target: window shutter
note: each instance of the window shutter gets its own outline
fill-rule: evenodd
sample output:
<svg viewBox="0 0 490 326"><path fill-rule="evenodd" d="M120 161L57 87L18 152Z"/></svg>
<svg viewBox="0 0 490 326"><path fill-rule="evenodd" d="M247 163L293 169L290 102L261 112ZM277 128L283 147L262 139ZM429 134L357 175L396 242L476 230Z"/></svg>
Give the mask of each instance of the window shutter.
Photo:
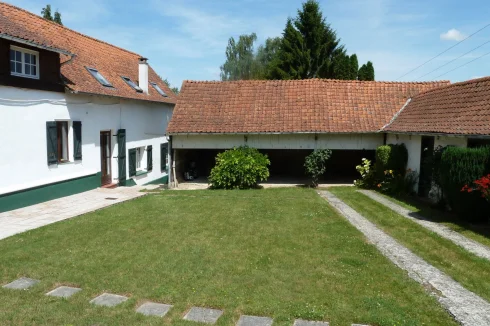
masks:
<svg viewBox="0 0 490 326"><path fill-rule="evenodd" d="M57 135L57 125L55 121L48 121L46 123L47 145L47 159L48 165L53 164L57 164L58 160L58 156Z"/></svg>
<svg viewBox="0 0 490 326"><path fill-rule="evenodd" d="M130 149L129 152L129 176L131 177L136 175L136 149Z"/></svg>
<svg viewBox="0 0 490 326"><path fill-rule="evenodd" d="M125 186L126 184L126 130L124 129L119 129L117 133L118 153L118 173L119 185L121 186Z"/></svg>
<svg viewBox="0 0 490 326"><path fill-rule="evenodd" d="M166 171L167 167L168 146L168 143L163 143L165 144L161 144L161 156L160 154L161 162L161 169L162 171Z"/></svg>
<svg viewBox="0 0 490 326"><path fill-rule="evenodd" d="M150 171L152 170L152 164L153 160L152 155L152 146L150 145L148 146L147 147L147 170Z"/></svg>
<svg viewBox="0 0 490 326"><path fill-rule="evenodd" d="M74 159L77 160L82 160L82 125L81 121L73 121L73 132L74 138L73 136L74 142Z"/></svg>

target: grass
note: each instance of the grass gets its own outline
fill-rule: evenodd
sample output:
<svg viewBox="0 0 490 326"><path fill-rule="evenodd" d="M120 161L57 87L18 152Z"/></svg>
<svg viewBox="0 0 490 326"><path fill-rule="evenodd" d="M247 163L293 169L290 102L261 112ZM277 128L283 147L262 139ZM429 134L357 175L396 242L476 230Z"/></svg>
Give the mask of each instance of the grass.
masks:
<svg viewBox="0 0 490 326"><path fill-rule="evenodd" d="M438 268L446 273L469 290L474 292L490 302L490 262L466 251L449 240L445 239L414 222L396 213L383 205L356 191L356 188L351 188L342 187L340 188L331 188L330 191L350 206L408 248L434 266Z"/></svg>
<svg viewBox="0 0 490 326"><path fill-rule="evenodd" d="M404 197L396 198L379 193L379 194L400 205L405 208L417 213L434 222L437 222L446 226L454 231L459 233L482 244L490 247L490 225L475 225L462 221L454 214L440 210L441 209L434 208L428 203L419 200L413 197Z"/></svg>
<svg viewBox="0 0 490 326"><path fill-rule="evenodd" d="M29 291L13 291L0 288L0 325L136 325L195 325L180 318L192 306L204 306L225 309L217 325L233 325L244 314L274 317L275 325L292 325L294 318L330 321L332 326L344 326L356 323L375 325L457 325L454 321L422 287L385 258L356 230L311 189L272 189L249 191L169 191L151 195L5 239L0 242L0 283L4 284L21 276L43 280ZM147 317L135 313L134 308L147 300L173 304L173 308L165 318ZM87 301L105 291L129 296L130 300L115 308L94 307ZM61 300L43 295L60 284L80 286L84 290L67 300Z"/></svg>

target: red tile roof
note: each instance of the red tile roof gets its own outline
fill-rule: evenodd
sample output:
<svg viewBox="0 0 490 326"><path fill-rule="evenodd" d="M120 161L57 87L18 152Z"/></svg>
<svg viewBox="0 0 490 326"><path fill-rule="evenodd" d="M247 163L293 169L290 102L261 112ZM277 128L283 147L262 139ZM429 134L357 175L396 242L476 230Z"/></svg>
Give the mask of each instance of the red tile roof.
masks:
<svg viewBox="0 0 490 326"><path fill-rule="evenodd" d="M411 83L399 82L377 82L310 79L310 80L208 82L185 81L168 128L168 134L187 133L305 133L311 132L326 133L353 133L376 132L389 123L392 118L403 106L409 98L423 91L448 84L448 81Z"/></svg>
<svg viewBox="0 0 490 326"><path fill-rule="evenodd" d="M55 23L49 21L15 6L0 2L0 37L12 37L23 40L29 43L53 49L58 52L60 50L75 54L73 60L69 62L70 56L60 54L61 62L68 62L61 67L62 74L66 80L66 87L75 92L114 96L118 97L159 102L176 103L177 96L172 92L150 66L149 69L149 81L157 84L170 96L166 98L157 93L150 84L148 94L138 93L127 85L120 76L128 76L134 81L138 81L138 59L142 56L82 34ZM105 87L95 80L87 70L85 66L95 68L112 84L114 88Z"/></svg>
<svg viewBox="0 0 490 326"><path fill-rule="evenodd" d="M425 92L413 98L393 122L384 130L396 132L433 133L456 134L479 135L490 135L490 77L486 77L453 84Z"/></svg>

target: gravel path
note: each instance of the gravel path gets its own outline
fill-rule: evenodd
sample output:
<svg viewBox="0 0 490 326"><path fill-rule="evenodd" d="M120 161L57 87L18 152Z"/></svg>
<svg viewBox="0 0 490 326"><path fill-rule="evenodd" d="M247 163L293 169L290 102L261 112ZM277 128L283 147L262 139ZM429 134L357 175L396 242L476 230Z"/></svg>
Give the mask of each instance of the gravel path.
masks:
<svg viewBox="0 0 490 326"><path fill-rule="evenodd" d="M482 258L490 260L490 248L473 240L469 239L461 234L452 230L444 225L430 221L419 214L401 206L373 191L367 190L358 190L363 194L393 210L395 212L411 220L437 234L442 237L447 239L462 247L468 251Z"/></svg>
<svg viewBox="0 0 490 326"><path fill-rule="evenodd" d="M399 267L407 271L410 277L424 286L454 317L460 324L470 326L486 326L490 325L490 303L465 288L444 273L428 263L410 251L358 213L328 191L319 191L318 193L330 203L334 207L352 224L367 237L368 240L372 243L389 259Z"/></svg>

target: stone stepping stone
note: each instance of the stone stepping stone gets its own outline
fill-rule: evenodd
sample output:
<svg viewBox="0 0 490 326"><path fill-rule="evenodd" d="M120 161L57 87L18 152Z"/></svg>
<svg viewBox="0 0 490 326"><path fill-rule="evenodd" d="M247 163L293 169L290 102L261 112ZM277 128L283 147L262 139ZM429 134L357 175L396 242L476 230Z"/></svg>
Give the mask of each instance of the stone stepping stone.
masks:
<svg viewBox="0 0 490 326"><path fill-rule="evenodd" d="M23 277L3 286L3 288L21 290L25 290L35 285L41 281Z"/></svg>
<svg viewBox="0 0 490 326"><path fill-rule="evenodd" d="M241 315L236 325L237 326L271 326L273 322L273 319L268 317L261 317L253 316Z"/></svg>
<svg viewBox="0 0 490 326"><path fill-rule="evenodd" d="M128 300L128 298L124 296L113 294L107 293L103 293L103 294L91 300L90 303L100 306L113 307L118 305Z"/></svg>
<svg viewBox="0 0 490 326"><path fill-rule="evenodd" d="M317 321L309 321L300 319L296 319L293 325L294 326L329 326L329 322Z"/></svg>
<svg viewBox="0 0 490 326"><path fill-rule="evenodd" d="M82 290L81 288L70 287L66 286L61 286L45 294L48 296L52 296L57 297L66 298L70 297L76 293Z"/></svg>
<svg viewBox="0 0 490 326"><path fill-rule="evenodd" d="M206 308L196 307L192 307L189 311L184 317L185 320L187 320L191 321L212 324L214 324L223 313L223 311L221 310Z"/></svg>
<svg viewBox="0 0 490 326"><path fill-rule="evenodd" d="M157 316L161 317L165 316L168 312L173 306L171 305L157 303L151 302L147 302L140 306L136 311L137 312L147 316Z"/></svg>

